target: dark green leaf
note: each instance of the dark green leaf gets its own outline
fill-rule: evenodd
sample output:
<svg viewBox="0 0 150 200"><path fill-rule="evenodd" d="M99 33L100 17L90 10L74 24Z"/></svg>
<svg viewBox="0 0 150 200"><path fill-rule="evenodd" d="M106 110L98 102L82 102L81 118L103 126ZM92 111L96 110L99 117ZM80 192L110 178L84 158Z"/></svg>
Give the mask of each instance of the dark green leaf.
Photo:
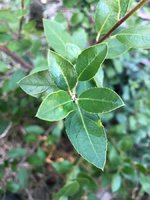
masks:
<svg viewBox="0 0 150 200"><path fill-rule="evenodd" d="M116 93L110 89L106 88L93 88L86 91L80 95L78 100L79 104L79 106L83 108L85 111L93 113L106 113L116 109L120 107L124 106L124 104L122 100L117 93Z"/></svg>
<svg viewBox="0 0 150 200"><path fill-rule="evenodd" d="M106 161L106 157L107 141L104 128L103 127L99 121L97 121L93 120L81 112L82 111L78 108L79 110L69 115L65 122L66 130L68 136L71 142L78 153L86 160L97 167L97 168L104 169L105 161Z"/></svg>
<svg viewBox="0 0 150 200"><path fill-rule="evenodd" d="M47 70L43 71L41 71L27 76L20 80L18 84L26 93L34 97L38 97L45 93L49 93L49 94L53 92L58 90L58 89L55 84L52 78Z"/></svg>
<svg viewBox="0 0 150 200"><path fill-rule="evenodd" d="M39 118L43 120L50 121L58 121L64 119L69 113L73 111L73 105L72 100L67 93L68 92L63 91L60 91L53 93L47 96L43 101L40 106L36 115Z"/></svg>
<svg viewBox="0 0 150 200"><path fill-rule="evenodd" d="M104 60L107 54L107 46L104 42L103 44L96 45L84 50L79 56L77 60L76 68L78 75L78 79L81 81L85 81L90 79L95 75L98 70L100 66Z"/></svg>
<svg viewBox="0 0 150 200"><path fill-rule="evenodd" d="M49 51L48 54L48 60L49 70L52 75L54 79L54 81L59 88L65 90L69 90L73 89L76 84L77 81L76 74L75 70L72 64L67 60L58 54L52 51Z"/></svg>

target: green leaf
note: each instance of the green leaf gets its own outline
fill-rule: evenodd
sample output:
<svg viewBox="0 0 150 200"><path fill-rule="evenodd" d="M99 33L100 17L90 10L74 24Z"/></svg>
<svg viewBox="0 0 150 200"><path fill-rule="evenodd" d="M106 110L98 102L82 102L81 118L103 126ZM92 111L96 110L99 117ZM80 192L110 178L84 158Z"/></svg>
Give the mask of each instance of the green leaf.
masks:
<svg viewBox="0 0 150 200"><path fill-rule="evenodd" d="M99 68L99 69L94 78L94 80L96 84L97 87L103 87L104 76L104 72L102 68Z"/></svg>
<svg viewBox="0 0 150 200"><path fill-rule="evenodd" d="M122 100L117 93L111 90L112 89L104 88L93 88L86 91L80 95L78 100L79 106L83 108L85 111L93 113L106 113L114 110L123 106L124 106L124 104Z"/></svg>
<svg viewBox="0 0 150 200"><path fill-rule="evenodd" d="M113 176L111 188L112 190L112 192L116 192L118 189L119 191L119 189L121 186L122 179L120 175L118 174L117 174Z"/></svg>
<svg viewBox="0 0 150 200"><path fill-rule="evenodd" d="M23 189L27 187L28 183L29 174L29 170L24 168L19 168L18 171L18 176L20 188Z"/></svg>
<svg viewBox="0 0 150 200"><path fill-rule="evenodd" d="M77 80L76 76L76 72L72 64L67 60L60 55L52 51L48 51L48 60L49 70L52 75L54 79L54 81L59 88L67 91L73 89L76 84Z"/></svg>
<svg viewBox="0 0 150 200"><path fill-rule="evenodd" d="M48 20L49 19L44 19L43 22L44 26L44 30L49 46L54 49L54 50L62 55L66 56L66 43L71 43L72 41L71 36L65 31L63 26L61 26L63 25L57 22Z"/></svg>
<svg viewBox="0 0 150 200"><path fill-rule="evenodd" d="M147 192L149 195L150 193L150 177L148 176L143 175L145 174L140 174L140 182L142 187L142 191Z"/></svg>
<svg viewBox="0 0 150 200"><path fill-rule="evenodd" d="M96 13L95 21L96 23L96 28L100 35L105 33L110 30L115 23L119 20L119 5L118 0L100 0L97 6Z"/></svg>
<svg viewBox="0 0 150 200"><path fill-rule="evenodd" d="M84 29L80 28L75 31L74 32L72 36L73 42L82 49L86 48L88 44L88 36Z"/></svg>
<svg viewBox="0 0 150 200"><path fill-rule="evenodd" d="M85 81L90 79L95 75L98 70L100 66L104 60L107 54L107 46L104 42L103 44L96 45L86 49L80 54L77 60L76 68L78 75L78 79L81 81Z"/></svg>
<svg viewBox="0 0 150 200"><path fill-rule="evenodd" d="M103 171L105 165L106 157L107 141L105 131L103 127L100 122L92 119L83 113L81 111L79 107L78 106L78 111L73 113L69 115L65 122L66 130L68 137L76 150L83 158L98 168L102 169Z"/></svg>
<svg viewBox="0 0 150 200"><path fill-rule="evenodd" d="M120 18L124 16L125 15L127 11L131 0L120 0Z"/></svg>
<svg viewBox="0 0 150 200"><path fill-rule="evenodd" d="M15 159L20 158L26 155L27 151L26 149L22 148L17 148L9 150L8 155L9 158Z"/></svg>
<svg viewBox="0 0 150 200"><path fill-rule="evenodd" d="M108 46L108 50L107 59L112 59L118 57L129 50L129 47L121 42L115 37L112 38L107 40Z"/></svg>
<svg viewBox="0 0 150 200"><path fill-rule="evenodd" d="M20 80L18 84L26 93L34 97L39 97L43 94L45 93L49 93L49 94L57 90L58 90L48 71L49 70L45 70L45 71L38 72L27 76Z"/></svg>
<svg viewBox="0 0 150 200"><path fill-rule="evenodd" d="M66 44L66 49L67 57L73 64L75 62L78 56L81 52L81 50L77 45L69 43Z"/></svg>
<svg viewBox="0 0 150 200"><path fill-rule="evenodd" d="M131 48L150 48L150 25L147 25L143 27L139 26L141 27L136 27L124 30L118 33L116 36L119 41Z"/></svg>
<svg viewBox="0 0 150 200"><path fill-rule="evenodd" d="M50 121L58 121L64 119L69 113L73 111L73 104L72 100L68 94L64 91L58 91L56 92L51 94L46 97L41 104L36 115L36 117L37 117L43 120Z"/></svg>
<svg viewBox="0 0 150 200"><path fill-rule="evenodd" d="M77 96L81 95L83 92L90 88L95 87L95 85L92 80L88 81L79 81L76 89Z"/></svg>
<svg viewBox="0 0 150 200"><path fill-rule="evenodd" d="M76 181L74 181L66 185L58 192L56 196L56 200L60 200L62 196L63 197L68 197L69 196L70 197L74 195L79 191L80 187L79 183Z"/></svg>
<svg viewBox="0 0 150 200"><path fill-rule="evenodd" d="M131 0L100 0L97 6L96 13L95 21L96 23L96 28L99 33L99 37L102 34L104 34L109 31L112 27L126 12L128 8L129 2Z"/></svg>

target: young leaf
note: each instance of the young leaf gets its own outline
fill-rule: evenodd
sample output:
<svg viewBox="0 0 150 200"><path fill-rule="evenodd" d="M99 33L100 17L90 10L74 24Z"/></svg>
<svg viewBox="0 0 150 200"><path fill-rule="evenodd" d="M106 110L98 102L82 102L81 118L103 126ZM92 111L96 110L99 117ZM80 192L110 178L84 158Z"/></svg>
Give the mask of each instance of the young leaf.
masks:
<svg viewBox="0 0 150 200"><path fill-rule="evenodd" d="M79 106L83 108L85 111L93 113L106 113L116 109L123 106L124 104L122 100L117 93L116 93L110 89L106 88L93 88L86 91L80 95L78 100Z"/></svg>
<svg viewBox="0 0 150 200"><path fill-rule="evenodd" d="M58 54L52 51L48 51L48 60L49 70L52 75L54 79L54 81L59 88L67 91L73 89L76 84L77 80L76 76L76 72L72 64L67 60Z"/></svg>
<svg viewBox="0 0 150 200"><path fill-rule="evenodd" d="M71 142L78 153L86 160L97 167L98 168L103 169L105 164L106 158L107 141L104 128L103 127L99 122L92 119L81 112L80 108L78 108L78 111L73 113L69 115L65 122L66 130L68 136Z"/></svg>
<svg viewBox="0 0 150 200"><path fill-rule="evenodd" d="M58 91L56 92L51 94L46 97L41 104L36 115L36 117L37 117L43 120L50 121L58 121L64 119L69 113L73 111L73 104L71 99L68 94L64 91Z"/></svg>
<svg viewBox="0 0 150 200"><path fill-rule="evenodd" d="M139 26L141 27L136 27L124 30L118 33L116 36L119 41L131 48L150 48L150 25L148 25L143 27Z"/></svg>
<svg viewBox="0 0 150 200"><path fill-rule="evenodd" d="M96 13L95 22L96 20L96 28L99 33L99 35L104 34L109 31L116 22L126 13L129 3L130 0L100 0L97 6Z"/></svg>
<svg viewBox="0 0 150 200"><path fill-rule="evenodd" d="M58 90L48 71L49 70L45 70L45 71L38 72L27 76L20 80L18 84L26 93L34 97L38 97L42 94L46 92L51 93Z"/></svg>
<svg viewBox="0 0 150 200"><path fill-rule="evenodd" d="M84 50L79 56L77 60L76 69L76 70L78 74L78 79L81 81L85 81L91 79L95 75L98 70L100 66L104 60L107 54L107 45L105 43L101 43L103 44L96 45Z"/></svg>
<svg viewBox="0 0 150 200"><path fill-rule="evenodd" d="M55 21L51 21L47 19L44 19L43 22L44 26L44 30L49 46L55 50L57 52L64 56L66 56L66 43L71 43L72 41L71 36L65 31L63 25Z"/></svg>

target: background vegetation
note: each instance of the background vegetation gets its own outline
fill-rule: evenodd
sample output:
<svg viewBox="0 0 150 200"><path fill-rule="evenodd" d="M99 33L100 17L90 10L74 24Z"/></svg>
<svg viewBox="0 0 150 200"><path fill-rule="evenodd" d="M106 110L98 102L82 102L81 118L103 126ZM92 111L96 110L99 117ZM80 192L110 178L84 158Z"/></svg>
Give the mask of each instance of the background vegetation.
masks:
<svg viewBox="0 0 150 200"><path fill-rule="evenodd" d="M42 17L51 18L64 25L77 41L84 47L95 43L96 33L93 23L94 19L95 6L98 0L86 0L82 1L72 0L65 0L62 2L50 1L45 4L37 1L22 1L18 0L8 1L0 1L0 188L1 198L6 196L7 198L37 200L56 199L56 198L64 200L70 199L107 200L111 199L122 200L130 199L143 200L149 199L150 189L150 158L149 154L150 140L150 63L149 50L132 50L128 53L125 53L116 58L104 62L103 69L100 73L100 81L102 84L104 78L104 86L112 87L123 99L126 104L126 106L116 112L103 117L104 124L107 130L108 140L108 149L107 161L104 172L99 170L82 160L73 149L65 134L63 121L56 123L46 123L35 118L36 111L41 101L26 95L18 86L17 82L27 74L47 68L47 43L43 32ZM125 23L125 26L137 24L145 24L149 23L150 17L150 11L149 4L140 10ZM69 184L70 179L75 179L74 184ZM133 0L130 7L137 3Z"/></svg>

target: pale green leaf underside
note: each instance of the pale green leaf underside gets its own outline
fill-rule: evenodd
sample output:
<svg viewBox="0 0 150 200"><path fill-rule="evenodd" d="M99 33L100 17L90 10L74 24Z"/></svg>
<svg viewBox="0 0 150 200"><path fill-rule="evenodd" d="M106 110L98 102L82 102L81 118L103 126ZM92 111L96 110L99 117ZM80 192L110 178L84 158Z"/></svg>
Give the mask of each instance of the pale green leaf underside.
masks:
<svg viewBox="0 0 150 200"><path fill-rule="evenodd" d="M83 114L79 107L79 110L69 115L67 119L66 120L65 125L67 134L71 142L78 153L86 160L98 168L102 169L103 170L105 163L106 159L107 141L105 131L103 127L101 126L99 122L95 121L88 117Z"/></svg>
<svg viewBox="0 0 150 200"><path fill-rule="evenodd" d="M57 90L59 90L58 89L54 83L54 82L48 71L49 70L44 70L46 71L41 71L27 76L20 80L18 84L26 93L34 97L38 97L42 95L42 94L49 93L49 94Z"/></svg>
<svg viewBox="0 0 150 200"><path fill-rule="evenodd" d="M112 38L107 40L108 48L107 60L108 59L112 59L117 57L121 55L129 50L129 47L121 42L115 37Z"/></svg>
<svg viewBox="0 0 150 200"><path fill-rule="evenodd" d="M44 26L44 30L46 37L48 43L51 48L52 48L57 52L64 56L66 56L66 43L71 43L72 41L71 36L65 31L63 26L61 25L63 24L58 23L58 22L46 19L44 19L43 22Z"/></svg>
<svg viewBox="0 0 150 200"><path fill-rule="evenodd" d="M143 27L136 27L124 30L117 34L116 36L119 41L131 48L150 48L150 25L147 25Z"/></svg>
<svg viewBox="0 0 150 200"><path fill-rule="evenodd" d="M91 79L97 72L100 66L104 60L107 54L107 45L105 43L101 43L103 44L96 45L89 48L83 51L79 56L77 60L76 69L78 75L78 79L81 81L85 81Z"/></svg>
<svg viewBox="0 0 150 200"><path fill-rule="evenodd" d="M53 78L55 83L59 88L67 91L73 89L76 84L77 80L76 76L76 72L72 64L67 60L60 55L54 52L49 50L48 53L48 62L50 74L51 74Z"/></svg>
<svg viewBox="0 0 150 200"><path fill-rule="evenodd" d="M114 110L120 107L124 106L124 104L122 100L117 93L107 88L93 88L86 91L80 95L78 100L79 104L79 106L83 108L85 111L93 113L98 113L100 114L109 112Z"/></svg>
<svg viewBox="0 0 150 200"><path fill-rule="evenodd" d="M51 94L46 97L41 104L36 115L36 117L37 117L43 120L50 121L58 121L64 119L69 113L73 111L73 103L71 99L67 93L68 92L62 91L58 91L56 92Z"/></svg>

